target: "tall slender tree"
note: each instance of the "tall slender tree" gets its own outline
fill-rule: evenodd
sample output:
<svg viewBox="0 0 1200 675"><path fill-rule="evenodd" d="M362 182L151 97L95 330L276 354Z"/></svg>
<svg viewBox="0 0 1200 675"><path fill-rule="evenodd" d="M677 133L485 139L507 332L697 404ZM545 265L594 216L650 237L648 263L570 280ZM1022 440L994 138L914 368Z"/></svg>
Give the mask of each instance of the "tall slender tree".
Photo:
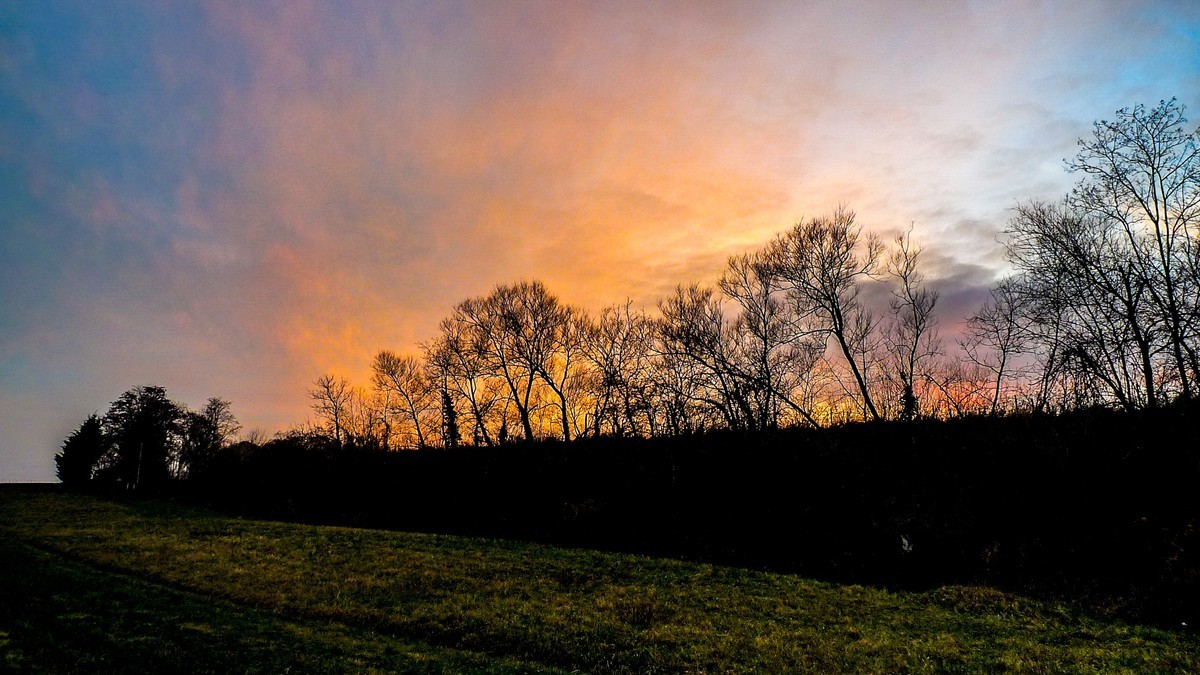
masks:
<svg viewBox="0 0 1200 675"><path fill-rule="evenodd" d="M917 416L919 408L918 384L929 376L926 365L942 352L934 309L938 299L937 292L927 287L919 267L919 260L922 248L911 240L911 230L898 237L887 259L886 270L893 283L889 307L891 311L890 322L884 332L884 340L888 347L889 373L900 386L900 419L911 420Z"/></svg>

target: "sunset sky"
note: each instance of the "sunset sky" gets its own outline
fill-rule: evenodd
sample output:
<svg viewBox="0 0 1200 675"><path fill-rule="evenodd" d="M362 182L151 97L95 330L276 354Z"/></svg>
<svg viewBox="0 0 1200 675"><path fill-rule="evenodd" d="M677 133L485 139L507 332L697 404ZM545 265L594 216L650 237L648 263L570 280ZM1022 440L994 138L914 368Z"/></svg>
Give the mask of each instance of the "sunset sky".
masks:
<svg viewBox="0 0 1200 675"><path fill-rule="evenodd" d="M69 432L132 386L154 383L193 408L214 394L230 400L244 427L272 433L308 417L306 387L327 370L366 384L369 360L381 348L412 352L456 302L520 278L538 278L565 301L593 310L628 298L648 308L678 282L714 281L727 256L758 246L799 219L849 205L865 227L889 235L909 226L927 249L927 273L942 292L941 321L952 324L970 313L1004 266L997 237L1019 200L1060 198L1075 180L1062 166L1093 122L1123 107L1177 97L1200 122L1200 2L468 2L0 2L0 480L54 480L53 455Z"/></svg>

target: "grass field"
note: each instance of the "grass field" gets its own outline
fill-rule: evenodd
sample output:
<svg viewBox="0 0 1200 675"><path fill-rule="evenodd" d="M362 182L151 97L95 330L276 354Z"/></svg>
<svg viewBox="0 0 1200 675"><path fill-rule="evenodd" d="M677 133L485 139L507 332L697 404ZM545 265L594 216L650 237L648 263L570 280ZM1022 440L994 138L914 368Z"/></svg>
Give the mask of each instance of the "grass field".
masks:
<svg viewBox="0 0 1200 675"><path fill-rule="evenodd" d="M855 586L834 586L787 575L505 541L239 520L159 501L104 501L47 488L0 488L0 668L20 672L958 672L1200 672L1200 636L1086 618L1062 606L1040 603L982 588L950 587L923 593L897 593Z"/></svg>

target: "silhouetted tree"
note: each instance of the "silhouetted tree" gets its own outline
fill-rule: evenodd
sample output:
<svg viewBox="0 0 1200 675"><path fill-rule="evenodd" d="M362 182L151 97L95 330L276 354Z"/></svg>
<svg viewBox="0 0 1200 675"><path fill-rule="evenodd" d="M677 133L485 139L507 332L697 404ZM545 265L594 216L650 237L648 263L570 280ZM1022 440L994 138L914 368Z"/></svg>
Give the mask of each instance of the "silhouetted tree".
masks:
<svg viewBox="0 0 1200 675"><path fill-rule="evenodd" d="M97 463L109 448L104 434L100 418L94 413L88 417L77 430L71 433L62 445L62 451L55 456L57 476L63 484L73 486L85 484L91 480Z"/></svg>
<svg viewBox="0 0 1200 675"><path fill-rule="evenodd" d="M877 274L883 246L875 235L863 236L852 212L840 206L832 216L811 218L800 222L767 246L765 265L792 302L795 315L833 339L851 374L851 388L857 391L858 401L869 418L878 420L881 416L871 394L866 369L873 350L870 340L876 323L869 309L860 301L861 281Z"/></svg>
<svg viewBox="0 0 1200 675"><path fill-rule="evenodd" d="M729 428L742 429L753 425L755 417L746 396L747 390L745 379L739 375L734 337L722 305L714 289L694 283L686 286L677 286L673 294L659 303L661 318L656 348L662 366L676 369L673 380L684 385L678 391L682 395L717 412Z"/></svg>
<svg viewBox="0 0 1200 675"><path fill-rule="evenodd" d="M488 424L493 417L502 385L492 370L485 353L485 344L474 316L474 303L467 305L460 303L451 314L439 323L439 334L432 340L422 345L427 365L442 383L444 392L452 398L452 406L461 400L471 414L473 445L491 446L495 444Z"/></svg>
<svg viewBox="0 0 1200 675"><path fill-rule="evenodd" d="M570 439L573 434L574 402L571 396L580 385L579 370L583 365L581 333L574 311L548 292L542 283L537 280L498 285L487 296L468 299L456 305L451 315L440 323L440 336L424 347L432 369L468 403L475 420L476 438L490 445L489 420L496 429L506 424L510 408L514 412L526 441L535 438L536 415L552 406L556 409L562 438Z"/></svg>
<svg viewBox="0 0 1200 675"><path fill-rule="evenodd" d="M1162 325L1153 314L1147 279L1142 276L1115 223L1062 205L1032 203L1020 205L1008 229L1008 256L1017 272L1016 286L1031 335L1044 342L1056 341L1055 360L1046 365L1069 373L1079 392L1097 402L1108 399L1127 409L1158 405L1160 374L1156 362L1164 347Z"/></svg>
<svg viewBox="0 0 1200 675"><path fill-rule="evenodd" d="M731 361L735 375L743 381L752 418L751 428L765 429L776 427L785 407L810 425L817 425L805 403L797 395L824 351L826 341L823 332L814 329L784 300L764 252L731 256L718 285L725 296L736 303L738 312L731 327L734 357Z"/></svg>
<svg viewBox="0 0 1200 675"><path fill-rule="evenodd" d="M1067 205L1084 216L1101 221L1115 233L1131 272L1140 279L1155 322L1162 325L1164 358L1175 387L1184 399L1194 396L1200 375L1200 234L1200 130L1185 131L1184 107L1173 98L1150 109L1143 105L1117 110L1115 121L1102 120L1095 123L1092 138L1079 140L1080 151L1067 168L1084 176L1066 199ZM1158 398L1150 394L1147 402L1153 406Z"/></svg>
<svg viewBox="0 0 1200 675"><path fill-rule="evenodd" d="M632 308L632 303L628 301L624 305L605 307L595 322L588 322L583 342L585 356L591 364L595 405L591 422L594 434L599 435L607 422L607 430L616 435L654 435L656 419L653 411L651 377L655 365L652 361L652 347L655 331L654 323L645 313Z"/></svg>
<svg viewBox="0 0 1200 675"><path fill-rule="evenodd" d="M516 305L516 294L513 286L502 285L497 287L488 296L467 300L457 306L455 312L469 329L471 347L481 358L489 373L500 381L509 404L515 407L525 440L531 440L534 436L530 412L534 390L538 375L513 343L521 339L529 328L527 319Z"/></svg>
<svg viewBox="0 0 1200 675"><path fill-rule="evenodd" d="M348 385L344 421L342 426L343 444L359 449L381 449L386 446L385 433L385 417L378 390L368 391L361 387Z"/></svg>
<svg viewBox="0 0 1200 675"><path fill-rule="evenodd" d="M211 397L200 412L185 412L182 422L183 435L180 456L184 471L189 478L199 477L204 474L219 451L235 437L241 427L231 410L231 405L229 401L216 397Z"/></svg>
<svg viewBox="0 0 1200 675"><path fill-rule="evenodd" d="M168 398L164 388L157 386L141 386L129 390L113 403L103 419L104 432L112 441L112 461L110 465L115 476L126 488L136 490L151 490L163 486L172 476L172 468L178 465L184 410Z"/></svg>
<svg viewBox="0 0 1200 675"><path fill-rule="evenodd" d="M535 320L548 322L547 330L550 338L550 349L546 357L536 361L535 367L540 377L555 398L563 440L569 441L580 432L587 433L580 420L588 415L582 410L589 403L585 395L590 375L590 364L584 355L586 338L589 330L589 320L586 314L569 306L563 305L554 299L553 303L559 306L546 308ZM547 293L548 298L555 298Z"/></svg>
<svg viewBox="0 0 1200 675"><path fill-rule="evenodd" d="M418 358L411 356L399 356L387 350L381 350L376 356L372 366L375 388L385 394L384 399L391 410L398 414L397 427L410 431L414 447L425 447L427 443L427 430L430 425L430 415L435 413L439 404L435 397L435 391L426 373L426 367ZM387 425L389 437L392 432L390 421ZM400 419L404 420L404 425L399 424Z"/></svg>
<svg viewBox="0 0 1200 675"><path fill-rule="evenodd" d="M889 373L898 382L900 391L900 420L913 420L919 412L918 380L927 379L929 375L924 366L942 352L937 333L937 322L933 312L939 295L924 285L919 266L921 247L911 241L911 231L899 236L887 260L886 269L894 284L889 302L891 321L884 332L884 338L889 354Z"/></svg>
<svg viewBox="0 0 1200 675"><path fill-rule="evenodd" d="M308 393L313 402L311 406L339 447L343 446L346 440L347 425L350 421L354 393L347 379L326 374L318 378Z"/></svg>
<svg viewBox="0 0 1200 675"><path fill-rule="evenodd" d="M526 441L534 437L531 421L535 383L539 380L549 385L559 399L562 438L570 440L571 432L565 391L557 384L558 378L551 374L556 356L565 355L564 348L569 340L574 354L576 341L568 337L571 321L571 310L550 293L539 280L497 286L483 301L482 324L492 326L485 342L488 346L487 353L508 385ZM566 367L557 369L569 373L569 362Z"/></svg>
<svg viewBox="0 0 1200 675"><path fill-rule="evenodd" d="M458 426L457 413L454 407L449 391L443 388L441 392L442 427L442 437L443 447L453 449L459 447L461 440Z"/></svg>
<svg viewBox="0 0 1200 675"><path fill-rule="evenodd" d="M999 410L1001 398L1005 391L1005 380L1016 380L1023 370L1013 362L1027 350L1028 335L1022 326L1019 302L1012 281L1000 283L992 289L990 297L981 309L968 320L963 338L959 342L966 359L990 374L990 385L988 395L988 414L995 415Z"/></svg>
<svg viewBox="0 0 1200 675"><path fill-rule="evenodd" d="M1184 130L1183 107L1172 98L1151 109L1141 105L1117 111L1115 121L1096 121L1091 138L1079 140L1080 151L1066 167L1083 175L1070 194L1058 204L1031 203L1020 206L1007 231L1008 257L1017 272L1011 282L1019 300L1023 325L1044 366L1040 389L1048 392L1053 384L1069 403L1114 403L1126 409L1159 406L1174 397L1193 398L1200 389L1200 192L1200 135Z"/></svg>

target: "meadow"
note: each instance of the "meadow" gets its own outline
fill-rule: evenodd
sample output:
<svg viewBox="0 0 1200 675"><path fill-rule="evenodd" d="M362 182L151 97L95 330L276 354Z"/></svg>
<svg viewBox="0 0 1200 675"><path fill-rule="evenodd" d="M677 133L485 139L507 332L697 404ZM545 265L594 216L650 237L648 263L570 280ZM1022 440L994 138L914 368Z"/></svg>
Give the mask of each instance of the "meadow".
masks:
<svg viewBox="0 0 1200 675"><path fill-rule="evenodd" d="M945 586L921 592L897 592L857 585L834 585L787 574L502 540L239 519L162 500L98 498L47 487L0 488L0 667L15 672L820 672L1194 672L1200 669L1200 635L1091 616L1069 605L1033 600L983 587Z"/></svg>

